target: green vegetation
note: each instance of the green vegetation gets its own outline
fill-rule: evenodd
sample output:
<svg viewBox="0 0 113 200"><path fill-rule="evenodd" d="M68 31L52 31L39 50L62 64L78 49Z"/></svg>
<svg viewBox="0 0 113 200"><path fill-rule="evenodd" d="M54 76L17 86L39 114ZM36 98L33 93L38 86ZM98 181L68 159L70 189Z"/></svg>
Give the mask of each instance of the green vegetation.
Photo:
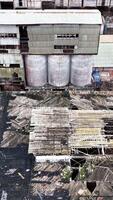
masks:
<svg viewBox="0 0 113 200"><path fill-rule="evenodd" d="M71 177L72 172L70 166L67 166L62 170L61 175L63 181L69 181Z"/></svg>

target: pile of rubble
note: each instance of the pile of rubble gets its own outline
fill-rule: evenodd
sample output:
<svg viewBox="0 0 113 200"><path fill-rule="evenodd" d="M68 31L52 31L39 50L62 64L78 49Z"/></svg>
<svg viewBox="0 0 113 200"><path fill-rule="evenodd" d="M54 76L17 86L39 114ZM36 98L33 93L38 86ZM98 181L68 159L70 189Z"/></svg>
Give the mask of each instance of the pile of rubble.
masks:
<svg viewBox="0 0 113 200"><path fill-rule="evenodd" d="M75 183L74 181L70 183L70 192L71 198L69 199L74 200L79 200L77 199L82 200L111 200L113 199L113 195L112 186L110 183L104 182L95 183L91 184L92 183L87 184L82 182L77 182ZM92 186L88 188L88 185Z"/></svg>
<svg viewBox="0 0 113 200"><path fill-rule="evenodd" d="M43 92L41 97L40 95L40 99L38 92L35 96L35 100L34 98L33 100L34 96L33 94L33 98L29 97L30 93L29 95L22 96L16 95L13 99L9 101L8 110L8 117L10 118L10 122L12 127L18 129L26 128L26 127L28 124L31 117L31 113L32 109L36 107L49 106L54 107L56 104L58 107L62 106L66 106L70 103L69 102L68 98L64 97L62 93L60 92L52 92L48 91L44 93Z"/></svg>
<svg viewBox="0 0 113 200"><path fill-rule="evenodd" d="M1 144L1 147L13 147L17 145L17 144L26 143L28 144L29 138L29 126L31 115L32 108L46 106L44 107L52 106L50 107L59 106L57 107L64 106L69 106L69 100L66 95L65 92L59 91L51 91L33 92L32 91L30 92L21 94L13 92L8 94L5 98L9 98L9 102L7 108L7 118L8 118L6 122L7 128L4 132Z"/></svg>
<svg viewBox="0 0 113 200"><path fill-rule="evenodd" d="M93 92L83 91L81 92L73 90L65 91L47 91L45 90L41 92L33 91L32 91L22 94L11 93L5 96L10 99L8 99L7 114L6 127L7 127L4 133L2 138L1 147L14 146L23 142L28 144L29 136L28 137L29 131L29 127L32 109L38 107L67 107L71 109L82 110L101 110L103 109L108 110L108 109L112 110L113 108L113 96L112 92Z"/></svg>
<svg viewBox="0 0 113 200"><path fill-rule="evenodd" d="M13 127L17 129L21 128L26 127L27 124L30 119L31 115L32 108L38 105L37 100L30 99L25 96L16 96L15 99L9 101L8 112L8 116L10 120Z"/></svg>
<svg viewBox="0 0 113 200"><path fill-rule="evenodd" d="M63 170L66 165L66 163L60 162L56 163L44 162L42 163L36 163L33 170L31 182L30 187L30 199L36 199L41 200L39 199L48 200L59 200L57 199L64 200L79 200L77 199L84 200L109 200L107 199L112 200L113 194L112 186L113 187L112 181L106 182L101 180L101 175L99 180L99 178L98 177L98 181L94 180L90 181L75 181L70 178L70 180L69 181L65 181L63 180L61 175ZM102 173L102 175L106 175L104 174Z"/></svg>
<svg viewBox="0 0 113 200"><path fill-rule="evenodd" d="M51 200L55 199L54 200L62 199L60 200L69 200L69 183L67 182L63 182L61 179L61 173L64 167L64 163L53 163L45 162L43 163L36 163L34 169L33 173L32 174L32 178L30 188L31 199L36 199Z"/></svg>
<svg viewBox="0 0 113 200"><path fill-rule="evenodd" d="M5 98L9 98L9 103L7 109L7 121L5 122L7 126L6 130L4 132L1 144L1 147L14 147L19 144L26 143L28 144L29 137L28 135L30 116L31 118L31 113L32 107L37 105L37 101L35 100L30 99L25 96L14 95L10 94L10 98L9 96Z"/></svg>
<svg viewBox="0 0 113 200"><path fill-rule="evenodd" d="M69 94L70 92L70 101L72 108L77 106L78 110L99 110L106 109L104 110L111 109L112 111L113 107L113 94L108 94L103 92L103 93L101 92L100 94L94 93L85 93L87 94L83 93L79 94L74 91L70 91Z"/></svg>

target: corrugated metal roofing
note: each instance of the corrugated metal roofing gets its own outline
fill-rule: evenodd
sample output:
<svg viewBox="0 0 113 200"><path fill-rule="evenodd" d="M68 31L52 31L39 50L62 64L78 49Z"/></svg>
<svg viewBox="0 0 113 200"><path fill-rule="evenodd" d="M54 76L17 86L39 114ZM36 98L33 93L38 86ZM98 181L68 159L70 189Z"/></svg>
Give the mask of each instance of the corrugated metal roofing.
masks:
<svg viewBox="0 0 113 200"><path fill-rule="evenodd" d="M96 10L37 10L39 11L35 10L0 10L0 24L3 25L15 25L27 24L25 25L32 24L102 24L102 21L101 14L98 10L94 9Z"/></svg>
<svg viewBox="0 0 113 200"><path fill-rule="evenodd" d="M31 125L29 140L29 153L33 153L35 156L42 155L69 155L71 151L77 148L92 148L97 147L101 148L106 147L113 147L113 139L110 138L109 141L106 137L104 128L106 123L108 122L113 119L113 111L103 110L70 110L65 107L39 107L41 108L36 108L32 110ZM108 120L105 122L104 118Z"/></svg>

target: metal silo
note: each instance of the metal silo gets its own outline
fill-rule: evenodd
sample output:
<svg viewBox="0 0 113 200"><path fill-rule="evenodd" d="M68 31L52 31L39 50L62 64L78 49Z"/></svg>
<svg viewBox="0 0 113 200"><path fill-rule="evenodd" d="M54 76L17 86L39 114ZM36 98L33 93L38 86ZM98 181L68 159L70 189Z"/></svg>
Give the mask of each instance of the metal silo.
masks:
<svg viewBox="0 0 113 200"><path fill-rule="evenodd" d="M25 60L26 76L27 82L27 86L35 87L44 86L46 83L47 85L47 71L46 56L34 55L26 55Z"/></svg>
<svg viewBox="0 0 113 200"><path fill-rule="evenodd" d="M72 56L71 65L71 82L73 85L82 87L86 85L91 84L92 66L93 68L93 56L79 55L75 56Z"/></svg>
<svg viewBox="0 0 113 200"><path fill-rule="evenodd" d="M69 72L70 72L69 68L70 64L70 60L68 55L53 55L48 57L48 76L49 84L55 86L59 87L68 85L69 83Z"/></svg>

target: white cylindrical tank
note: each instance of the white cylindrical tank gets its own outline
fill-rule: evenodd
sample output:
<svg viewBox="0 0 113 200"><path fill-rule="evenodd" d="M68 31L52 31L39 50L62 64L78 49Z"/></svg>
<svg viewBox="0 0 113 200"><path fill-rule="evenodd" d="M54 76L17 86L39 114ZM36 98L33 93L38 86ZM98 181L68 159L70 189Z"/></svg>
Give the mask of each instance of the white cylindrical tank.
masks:
<svg viewBox="0 0 113 200"><path fill-rule="evenodd" d="M34 55L26 55L25 60L26 77L27 81L27 86L35 87L44 86L46 83L47 85L47 69L46 56Z"/></svg>
<svg viewBox="0 0 113 200"><path fill-rule="evenodd" d="M51 55L53 56L48 56L48 76L49 84L55 86L59 87L68 85L69 83L69 76L70 68L69 70L70 64L70 60L68 55Z"/></svg>
<svg viewBox="0 0 113 200"><path fill-rule="evenodd" d="M71 82L73 85L83 87L87 85L91 84L92 66L93 68L93 56L79 55L74 55L76 56L72 56L71 65Z"/></svg>

